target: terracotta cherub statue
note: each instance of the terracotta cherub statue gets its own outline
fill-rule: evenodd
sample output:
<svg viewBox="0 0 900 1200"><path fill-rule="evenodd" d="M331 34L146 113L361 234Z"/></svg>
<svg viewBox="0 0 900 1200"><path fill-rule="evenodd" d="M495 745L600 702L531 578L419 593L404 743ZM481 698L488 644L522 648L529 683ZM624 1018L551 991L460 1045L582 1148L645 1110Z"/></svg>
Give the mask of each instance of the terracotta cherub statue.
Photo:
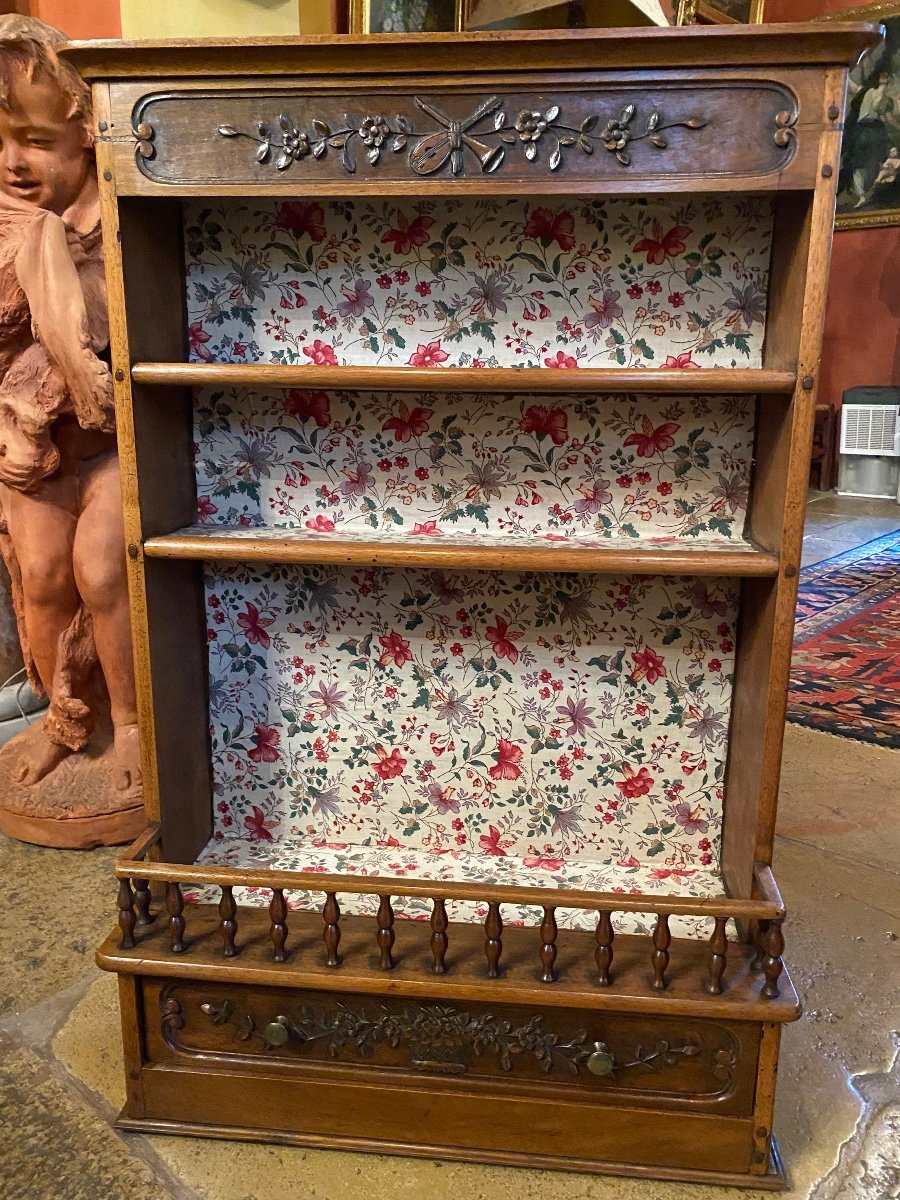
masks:
<svg viewBox="0 0 900 1200"><path fill-rule="evenodd" d="M48 714L0 750L0 830L45 845L76 847L119 843L135 835L143 823L136 706L110 372L104 357L109 340L89 91L81 78L54 53L62 35L32 18L0 17L0 513L0 546L11 576L18 629L30 683L50 698Z"/></svg>

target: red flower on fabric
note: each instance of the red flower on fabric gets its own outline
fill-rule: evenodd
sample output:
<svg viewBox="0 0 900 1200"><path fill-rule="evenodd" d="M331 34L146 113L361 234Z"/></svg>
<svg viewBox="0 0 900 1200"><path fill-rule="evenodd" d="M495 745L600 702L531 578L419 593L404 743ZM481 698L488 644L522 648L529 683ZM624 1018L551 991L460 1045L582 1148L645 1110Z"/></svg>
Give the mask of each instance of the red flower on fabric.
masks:
<svg viewBox="0 0 900 1200"><path fill-rule="evenodd" d="M394 748L389 755L383 746L378 746L375 751L379 761L373 764L373 771L384 781L400 776L403 772L408 761L402 757L398 749Z"/></svg>
<svg viewBox="0 0 900 1200"><path fill-rule="evenodd" d="M286 413L296 416L302 420L312 418L319 428L326 428L329 424L331 419L329 398L327 392L291 389L285 393L284 408Z"/></svg>
<svg viewBox="0 0 900 1200"><path fill-rule="evenodd" d="M564 860L552 858L536 856L528 856L523 859L523 865L527 868L532 869L552 871L558 871L562 869L564 865Z"/></svg>
<svg viewBox="0 0 900 1200"><path fill-rule="evenodd" d="M418 344L417 349L411 356L407 365L418 367L431 368L449 359L449 354L441 349L440 340L434 340L426 345Z"/></svg>
<svg viewBox="0 0 900 1200"><path fill-rule="evenodd" d="M206 348L206 344L211 340L211 336L203 327L202 322L197 321L189 324L188 328L189 346L191 353L206 361L212 361L212 355Z"/></svg>
<svg viewBox="0 0 900 1200"><path fill-rule="evenodd" d="M630 677L633 682L637 682L646 676L648 683L653 684L659 679L666 676L663 658L652 649L648 647L640 652L632 652L631 657L635 665Z"/></svg>
<svg viewBox="0 0 900 1200"><path fill-rule="evenodd" d="M505 857L506 853L500 843L501 833L495 826L489 825L489 835L480 834L479 841L480 849L485 853L496 856Z"/></svg>
<svg viewBox="0 0 900 1200"><path fill-rule="evenodd" d="M321 242L327 236L324 221L324 213L322 205L314 202L310 203L288 201L279 205L276 217L276 226L292 233L298 237L307 234L313 243Z"/></svg>
<svg viewBox="0 0 900 1200"><path fill-rule="evenodd" d="M623 769L625 778L615 782L627 798L635 798L649 794L653 785L653 780L646 767L641 767L637 773L627 764Z"/></svg>
<svg viewBox="0 0 900 1200"><path fill-rule="evenodd" d="M524 235L540 240L546 248L555 240L563 251L571 250L575 246L573 214L566 211L555 214L544 208L537 208L532 211L524 227Z"/></svg>
<svg viewBox="0 0 900 1200"><path fill-rule="evenodd" d="M524 635L519 631L509 631L507 622L499 615L496 619L496 625L486 627L486 634L497 658L507 658L514 664L519 656L519 651L513 643Z"/></svg>
<svg viewBox="0 0 900 1200"><path fill-rule="evenodd" d="M701 369L700 365L692 360L692 351L687 351L674 356L668 356L661 367L671 369Z"/></svg>
<svg viewBox="0 0 900 1200"><path fill-rule="evenodd" d="M405 662L412 660L413 656L408 643L399 633L392 631L387 637L382 636L378 639L383 649L379 659L380 666L387 666L392 660L397 667L402 667Z"/></svg>
<svg viewBox="0 0 900 1200"><path fill-rule="evenodd" d="M248 815L244 817L244 824L248 831L251 840L256 840L275 841L269 829L262 811L258 806L252 805L252 815Z"/></svg>
<svg viewBox="0 0 900 1200"><path fill-rule="evenodd" d="M305 524L307 528L316 532L332 532L335 528L335 522L319 513L314 520L307 520Z"/></svg>
<svg viewBox="0 0 900 1200"><path fill-rule="evenodd" d="M218 512L217 506L214 505L208 497L202 495L198 497L197 507L199 520L203 522Z"/></svg>
<svg viewBox="0 0 900 1200"><path fill-rule="evenodd" d="M429 520L424 522L415 524L412 529L408 531L410 536L443 536L443 530L439 528L435 520Z"/></svg>
<svg viewBox="0 0 900 1200"><path fill-rule="evenodd" d="M624 446L636 446L638 456L650 457L675 445L672 435L679 430L680 426L676 423L666 422L654 428L651 421L645 416L642 420L642 431L631 434L624 440Z"/></svg>
<svg viewBox="0 0 900 1200"><path fill-rule="evenodd" d="M652 238L642 238L634 247L635 253L646 253L648 264L662 265L667 257L674 257L683 253L686 248L684 239L692 233L691 227L680 225L674 226L664 234L660 223L654 219L652 229Z"/></svg>
<svg viewBox="0 0 900 1200"><path fill-rule="evenodd" d="M382 245L393 241L393 252L399 255L408 255L414 246L421 246L427 243L429 236L428 231L434 223L433 218L422 215L417 216L411 223L405 225L405 218L401 213L398 227L389 229L381 238Z"/></svg>
<svg viewBox="0 0 900 1200"><path fill-rule="evenodd" d="M303 354L312 360L315 365L337 365L337 358L333 347L324 343L318 338L316 338L311 346L303 346Z"/></svg>
<svg viewBox="0 0 900 1200"><path fill-rule="evenodd" d="M255 762L276 762L279 757L280 734L278 728L257 724L254 728L254 748L249 751L248 757Z"/></svg>
<svg viewBox="0 0 900 1200"><path fill-rule="evenodd" d="M522 749L506 739L500 738L495 753L496 764L489 769L489 776L495 780L513 780L519 778L521 774L520 764L522 757Z"/></svg>
<svg viewBox="0 0 900 1200"><path fill-rule="evenodd" d="M243 629L248 642L252 645L258 644L265 648L269 648L271 640L266 630L274 623L274 617L262 617L257 607L248 601L246 605L246 612L238 614L237 623Z"/></svg>
<svg viewBox="0 0 900 1200"><path fill-rule="evenodd" d="M540 438L544 436L549 436L555 446L562 446L568 438L567 415L564 410L557 408L550 409L541 405L531 405L526 410L523 417L520 421L519 428L524 433L533 433Z"/></svg>
<svg viewBox="0 0 900 1200"><path fill-rule="evenodd" d="M547 357L544 360L546 368L573 369L578 368L577 360L573 356L567 355L560 349L555 358Z"/></svg>
<svg viewBox="0 0 900 1200"><path fill-rule="evenodd" d="M404 401L399 401L398 414L390 418L383 424L382 431L394 431L395 441L402 443L408 442L415 436L420 436L428 431L428 421L435 411L426 407L416 407L410 410Z"/></svg>

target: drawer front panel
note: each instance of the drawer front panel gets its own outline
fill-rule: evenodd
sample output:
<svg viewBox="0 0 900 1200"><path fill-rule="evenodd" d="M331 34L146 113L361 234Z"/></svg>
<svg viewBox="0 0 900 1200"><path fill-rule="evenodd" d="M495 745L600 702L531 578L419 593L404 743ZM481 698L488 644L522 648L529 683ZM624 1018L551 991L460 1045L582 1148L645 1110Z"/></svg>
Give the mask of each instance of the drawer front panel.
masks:
<svg viewBox="0 0 900 1200"><path fill-rule="evenodd" d="M394 92L350 88L340 93L307 87L236 89L190 87L141 94L132 85L114 89L114 127L120 191L200 187L273 193L287 192L409 190L456 185L491 190L627 190L651 180L656 189L697 184L697 179L761 181L761 186L778 186L786 175L811 174L817 149L817 132L797 132L802 106L806 124L817 124L821 85L801 75L790 84L763 78L709 78L623 83L522 87L422 87Z"/></svg>
<svg viewBox="0 0 900 1200"><path fill-rule="evenodd" d="M542 1011L522 1006L466 1004L227 985L146 980L144 984L148 1059L153 1063L176 1063L200 1057L239 1065L340 1078L369 1074L441 1078L441 1086L495 1089L500 1080L505 1093L520 1091L589 1100L749 1115L752 1109L760 1027L753 1023L620 1015L556 1008Z"/></svg>

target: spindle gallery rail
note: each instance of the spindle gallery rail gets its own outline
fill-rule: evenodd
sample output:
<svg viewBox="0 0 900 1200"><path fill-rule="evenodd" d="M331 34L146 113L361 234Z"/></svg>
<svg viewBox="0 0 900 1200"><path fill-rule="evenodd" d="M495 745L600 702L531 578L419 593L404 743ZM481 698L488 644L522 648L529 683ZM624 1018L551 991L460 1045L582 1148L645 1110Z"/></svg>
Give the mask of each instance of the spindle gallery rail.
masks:
<svg viewBox="0 0 900 1200"><path fill-rule="evenodd" d="M540 980L551 985L559 979L556 910L560 907L597 912L594 940L595 982L605 988L614 985L615 937L612 918L617 911L655 914L649 957L654 990L666 990L672 942L668 921L674 915L713 919L703 988L710 996L722 995L727 965L729 919L739 921L752 931L756 950L754 964L765 977L759 993L766 999L777 999L782 968L784 904L769 866L757 863L754 876L759 899L735 899L724 896L696 898L566 890L553 905L546 888L385 877L354 876L261 869L175 864L147 860L146 856L160 839L159 826L152 826L117 862L120 950L133 950L139 943L137 928L155 924L150 883L164 884L164 905L158 916L166 919L171 953L181 955L189 946L183 885L220 888L218 927L225 959L240 953L238 909L234 896L235 886L269 890L269 933L274 963L289 960L289 911L285 891L324 892L322 939L327 967L340 967L341 918L340 893L379 896L379 906L373 921L373 941L379 953L378 967L385 971L394 969L395 916L390 898L404 896L431 900L430 941L433 974L446 974L451 927L446 910L447 900L479 901L487 904L484 932L485 975L492 980L501 976L503 948L502 904L529 904L544 914L536 932L535 951Z"/></svg>

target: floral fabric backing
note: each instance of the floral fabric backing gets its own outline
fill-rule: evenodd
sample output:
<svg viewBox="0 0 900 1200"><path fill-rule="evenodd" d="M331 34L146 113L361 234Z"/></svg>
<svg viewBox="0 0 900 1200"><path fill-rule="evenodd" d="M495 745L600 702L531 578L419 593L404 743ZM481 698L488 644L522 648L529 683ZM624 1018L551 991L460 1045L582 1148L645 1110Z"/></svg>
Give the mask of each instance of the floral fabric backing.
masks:
<svg viewBox="0 0 900 1200"><path fill-rule="evenodd" d="M582 200L477 198L386 201L187 202L186 207L187 292L190 350L193 360L294 362L321 365L501 366L573 369L581 367L758 367L761 362L773 210L769 197L667 197Z"/></svg>
<svg viewBox="0 0 900 1200"><path fill-rule="evenodd" d="M682 539L685 546L741 538L746 515L753 446L753 403L747 396L527 396L412 394L302 390L255 392L235 389L198 392L195 428L200 523L302 529L305 533L366 534L437 537L469 534L556 539Z"/></svg>
<svg viewBox="0 0 900 1200"><path fill-rule="evenodd" d="M216 828L204 861L360 874L414 875L606 890L717 894L723 779L733 675L737 593L731 580L384 569L206 564ZM760 365L771 215L767 201L661 199L542 205L518 200L419 201L407 207L343 202L187 206L190 335L195 360L538 367ZM741 541L753 453L753 406L745 396L502 396L234 390L198 392L195 429L200 521L207 526L302 530L305 536L562 539L574 544L641 538L694 547ZM705 936L705 921L684 919L672 933ZM560 925L588 926L592 916L560 909ZM647 931L649 918L621 918L618 931ZM397 914L424 918L421 902L403 901ZM482 919L477 905L459 905L456 919ZM367 897L349 898L344 911L369 911ZM505 918L531 921L536 910L520 909Z"/></svg>

